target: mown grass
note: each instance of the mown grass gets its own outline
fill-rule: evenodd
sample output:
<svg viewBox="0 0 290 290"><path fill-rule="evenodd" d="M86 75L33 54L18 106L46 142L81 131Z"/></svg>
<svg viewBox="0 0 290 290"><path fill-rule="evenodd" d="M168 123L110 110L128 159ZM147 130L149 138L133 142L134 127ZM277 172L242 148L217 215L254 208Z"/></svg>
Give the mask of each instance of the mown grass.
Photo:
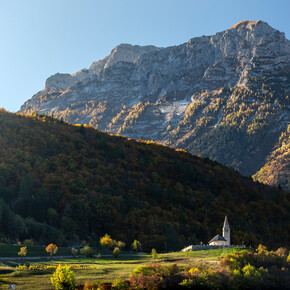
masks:
<svg viewBox="0 0 290 290"><path fill-rule="evenodd" d="M242 250L239 248L233 248L223 249L221 248L219 249L205 250L189 252L184 252L174 253L181 256L186 256L201 259L215 259L215 258L224 254L228 254L236 252Z"/></svg>
<svg viewBox="0 0 290 290"><path fill-rule="evenodd" d="M124 254L117 258L110 257L92 258L63 259L59 260L54 259L50 261L43 261L43 260L36 262L27 261L29 264L33 265L37 263L40 265L52 265L65 264L73 266L74 265L93 265L97 268L84 270L74 270L77 283L83 283L87 281L100 283L111 282L119 277L123 279L128 278L131 272L139 265L153 263L159 263L185 265L193 264L200 262L216 264L217 260L217 256L224 254L231 253L240 249L227 249L225 250L220 249L216 250L199 251L187 253L174 253L158 254L158 259L152 259L151 255ZM15 268L18 262L12 261L8 262L4 261L2 262L9 265L11 267L5 266L0 267L0 289L7 289L9 284L16 284L16 289L35 289L44 290L53 289L50 279L54 270L38 272L40 271L27 271L29 270L20 271ZM21 261L22 265L25 261Z"/></svg>

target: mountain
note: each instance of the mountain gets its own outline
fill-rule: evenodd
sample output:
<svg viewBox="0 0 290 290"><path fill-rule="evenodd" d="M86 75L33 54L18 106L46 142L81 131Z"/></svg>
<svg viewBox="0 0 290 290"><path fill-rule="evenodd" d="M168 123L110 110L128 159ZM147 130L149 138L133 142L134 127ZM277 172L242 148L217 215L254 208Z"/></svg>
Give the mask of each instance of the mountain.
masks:
<svg viewBox="0 0 290 290"><path fill-rule="evenodd" d="M267 184L271 184L277 186L282 186L282 188L286 188L290 189L290 162L289 164L290 156L290 125L289 125L286 132L283 132L280 137L278 142L269 156L267 157L266 164L253 176L255 180L258 180L262 182Z"/></svg>
<svg viewBox="0 0 290 290"><path fill-rule="evenodd" d="M290 117L289 87L290 69L290 41L286 39L284 34L274 29L262 21L242 21L229 29L211 36L196 37L181 45L164 48L149 46L144 47L122 44L113 49L110 55L103 60L92 64L88 70L84 69L72 75L66 74L56 74L48 79L44 90L40 91L22 106L20 112L25 113L39 113L50 114L74 124L89 124L103 131L120 134L131 138L152 140L178 148L186 149L193 153L216 160L234 168L246 176L253 175L264 166L278 142L280 136L286 132ZM278 178L275 183L284 183Z"/></svg>
<svg viewBox="0 0 290 290"><path fill-rule="evenodd" d="M56 242L63 245L67 241L87 239L92 243L98 243L99 237L107 233L129 245L135 239L141 240L144 249L174 250L191 243L206 242L220 231L225 215L229 217L233 243L240 244L244 241L248 245L257 245L261 242L271 247L289 246L290 193L261 184L241 175L217 162L192 155L182 150L175 150L169 147L147 141L135 141L101 132L89 126L74 126L49 116L41 115L26 116L0 111L0 225L0 239L23 240L31 237L41 243Z"/></svg>

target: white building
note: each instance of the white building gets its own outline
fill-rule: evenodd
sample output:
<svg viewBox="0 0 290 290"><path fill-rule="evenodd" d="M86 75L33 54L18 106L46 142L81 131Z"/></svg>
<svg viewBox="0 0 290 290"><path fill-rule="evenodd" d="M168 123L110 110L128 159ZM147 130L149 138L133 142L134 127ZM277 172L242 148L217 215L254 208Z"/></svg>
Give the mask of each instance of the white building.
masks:
<svg viewBox="0 0 290 290"><path fill-rule="evenodd" d="M223 228L223 236L217 235L210 240L209 243L210 246L230 246L230 229L227 217L226 215L225 218Z"/></svg>

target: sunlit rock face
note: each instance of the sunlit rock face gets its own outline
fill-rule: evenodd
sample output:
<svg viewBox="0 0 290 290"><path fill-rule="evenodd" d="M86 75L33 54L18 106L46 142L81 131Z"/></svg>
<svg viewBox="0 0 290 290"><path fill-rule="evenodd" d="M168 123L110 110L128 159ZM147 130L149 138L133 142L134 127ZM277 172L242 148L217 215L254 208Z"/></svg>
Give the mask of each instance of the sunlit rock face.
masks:
<svg viewBox="0 0 290 290"><path fill-rule="evenodd" d="M172 146L186 148L196 154L201 154L220 161L237 169L245 174L252 174L260 168L280 135L286 128L289 121L289 107L290 41L286 39L284 33L278 31L261 21L242 21L229 29L210 36L196 37L181 45L164 48L159 48L152 46L137 46L122 44L113 49L110 55L102 60L93 63L89 69L84 69L73 74L57 74L47 79L44 90L37 93L21 107L20 112L27 113L35 112L55 115L71 123L89 124L102 130L138 139L142 138L158 141ZM236 140L227 133L219 132L225 128L240 130L241 134L240 139L245 143L241 149L232 144ZM256 145L255 136L260 140L261 134L265 135L263 140Z"/></svg>

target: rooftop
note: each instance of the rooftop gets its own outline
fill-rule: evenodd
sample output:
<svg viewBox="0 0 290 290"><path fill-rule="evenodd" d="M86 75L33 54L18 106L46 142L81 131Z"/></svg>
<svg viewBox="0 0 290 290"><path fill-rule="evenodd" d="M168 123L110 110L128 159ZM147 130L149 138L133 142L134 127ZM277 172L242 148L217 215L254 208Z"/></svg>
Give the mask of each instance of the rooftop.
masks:
<svg viewBox="0 0 290 290"><path fill-rule="evenodd" d="M216 241L226 241L223 237L218 234L219 235L217 235L210 240L209 243Z"/></svg>

